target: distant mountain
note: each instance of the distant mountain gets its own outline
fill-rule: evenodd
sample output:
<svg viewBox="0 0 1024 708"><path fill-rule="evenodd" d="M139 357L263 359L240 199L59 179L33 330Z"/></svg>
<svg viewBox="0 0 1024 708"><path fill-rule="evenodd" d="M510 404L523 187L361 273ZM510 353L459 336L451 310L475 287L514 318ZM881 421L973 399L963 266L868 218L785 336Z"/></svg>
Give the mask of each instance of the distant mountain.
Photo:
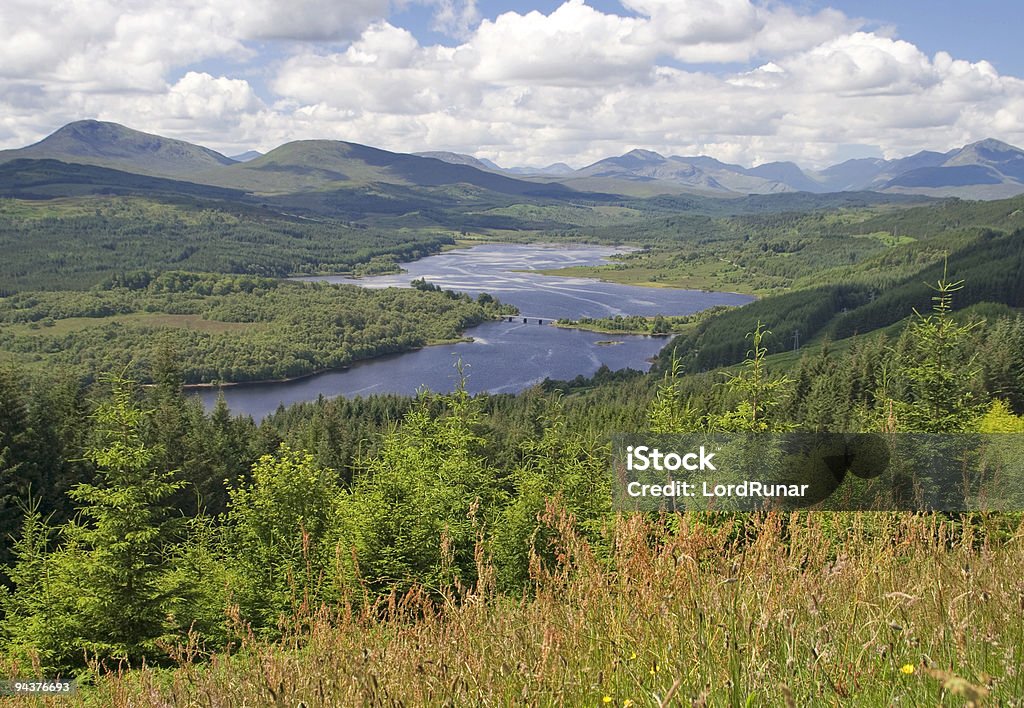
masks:
<svg viewBox="0 0 1024 708"><path fill-rule="evenodd" d="M85 164L77 164L48 159L39 160L23 158L0 163L0 196L25 199L43 199L95 195L183 196L241 202L247 197L242 191L201 184L182 179L176 180Z"/></svg>
<svg viewBox="0 0 1024 708"><path fill-rule="evenodd" d="M572 174L576 171L566 163L559 162L542 167L533 167L521 166L506 168L499 168L508 173L525 176L563 176Z"/></svg>
<svg viewBox="0 0 1024 708"><path fill-rule="evenodd" d="M888 163L887 161L879 158L859 158L848 160L813 173L813 177L819 184L821 189L827 192L858 190L871 183L882 173Z"/></svg>
<svg viewBox="0 0 1024 708"><path fill-rule="evenodd" d="M952 155L942 166L952 167L967 164L975 164L989 167L1008 178L1024 183L1024 150L1000 141L992 139L987 139L966 146Z"/></svg>
<svg viewBox="0 0 1024 708"><path fill-rule="evenodd" d="M232 165L233 160L210 149L185 142L137 131L118 124L91 120L83 120L66 125L38 143L19 149L0 151L0 163L21 159L50 159L72 163L93 165L149 175L181 177L204 170Z"/></svg>
<svg viewBox="0 0 1024 708"><path fill-rule="evenodd" d="M1024 150L993 139L986 139L947 153L921 153L901 161L907 166L906 160L927 156L908 165L912 168L899 172L877 188L883 191L894 191L932 196L956 196L981 199L995 199L1013 196L1024 192Z"/></svg>
<svg viewBox="0 0 1024 708"><path fill-rule="evenodd" d="M68 124L38 143L19 149L0 151L0 164L21 160L50 160L103 167L134 174L168 178L268 195L325 190L361 189L374 184L452 192L480 189L498 193L563 198L584 193L609 200L610 195L653 196L662 194L730 197L798 192L878 191L939 197L954 196L976 199L997 199L1024 193L1024 150L991 138L947 152L924 151L896 160L872 158L850 160L816 171L804 170L792 162L772 162L748 168L706 156L666 156L639 148L575 170L561 162L541 168L525 167L502 168L494 162L459 153L438 151L404 154L343 141L309 140L287 143L263 155L251 150L232 159L205 147L141 132L113 123L85 120Z"/></svg>
<svg viewBox="0 0 1024 708"><path fill-rule="evenodd" d="M663 182L709 192L765 194L795 190L795 188L773 179L766 179L740 166L728 164L707 156L687 157L676 156L666 157L649 150L635 149L621 156L606 158L574 172L572 177L605 178Z"/></svg>
<svg viewBox="0 0 1024 708"><path fill-rule="evenodd" d="M237 155L231 156L230 159L236 162L245 162L261 157L263 153L254 150L250 150L243 153Z"/></svg>
<svg viewBox="0 0 1024 708"><path fill-rule="evenodd" d="M810 177L798 166L792 162L772 162L762 164L746 170L746 174L768 180L776 183L783 184L797 191L819 192L824 191L821 184Z"/></svg>
<svg viewBox="0 0 1024 708"><path fill-rule="evenodd" d="M502 167L493 161L459 153L440 151L429 151L412 153L417 156L438 159L451 164L458 164L471 166L483 170L500 172L515 176L560 176L574 173L573 168L563 163L556 163L543 167Z"/></svg>
<svg viewBox="0 0 1024 708"><path fill-rule="evenodd" d="M280 193L345 185L390 184L419 187L470 186L505 194L559 197L571 196L575 191L563 185L529 182L465 164L456 164L432 157L392 152L354 143L324 140L305 140L285 144L256 159L203 174L202 178L212 184Z"/></svg>
<svg viewBox="0 0 1024 708"><path fill-rule="evenodd" d="M452 152L438 151L430 151L426 152L411 153L420 157L436 159L451 164L470 166L482 170L489 170L500 169L493 163L489 161L483 161L472 156Z"/></svg>
<svg viewBox="0 0 1024 708"><path fill-rule="evenodd" d="M604 159L571 174L573 178L601 178L607 191L615 190L607 181L647 182L650 191L676 186L707 193L734 194L770 194L793 191L823 193L845 191L888 191L939 197L954 196L975 199L1000 199L1024 193L1024 151L1008 144L989 139L947 152L923 151L907 157L891 160L871 158L850 160L818 171L805 171L792 162L772 162L749 168L723 162L708 156L664 156L648 150L636 149L621 156Z"/></svg>

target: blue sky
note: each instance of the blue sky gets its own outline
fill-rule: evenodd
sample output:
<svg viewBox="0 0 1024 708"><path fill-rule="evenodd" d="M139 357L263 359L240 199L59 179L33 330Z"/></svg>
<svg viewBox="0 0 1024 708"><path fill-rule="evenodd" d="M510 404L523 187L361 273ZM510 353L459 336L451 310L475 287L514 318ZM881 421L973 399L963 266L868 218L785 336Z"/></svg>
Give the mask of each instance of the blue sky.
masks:
<svg viewBox="0 0 1024 708"><path fill-rule="evenodd" d="M66 122L88 116L205 144L228 153L270 148L296 138L334 138L405 151L437 149L469 153L507 165L564 162L577 166L639 146L669 154L707 154L746 165L787 158L812 167L860 155L902 156L923 149L944 150L987 137L1024 145L1024 57L1017 34L1024 23L1024 3L1016 1L748 0L304 0L198 0L186 4L154 0L92 0L58 5L29 0L6 0L0 7L0 24L8 34L0 46L0 147L16 147L37 140Z"/></svg>
<svg viewBox="0 0 1024 708"><path fill-rule="evenodd" d="M945 50L958 57L973 61L985 59L993 63L1000 72L1024 77L1024 51L1022 47L1021 28L1024 28L1024 2L1016 0L844 0L828 3L816 0L808 6L819 8L830 6L840 9L851 15L863 16L884 25L892 25L900 38L910 41L929 54Z"/></svg>

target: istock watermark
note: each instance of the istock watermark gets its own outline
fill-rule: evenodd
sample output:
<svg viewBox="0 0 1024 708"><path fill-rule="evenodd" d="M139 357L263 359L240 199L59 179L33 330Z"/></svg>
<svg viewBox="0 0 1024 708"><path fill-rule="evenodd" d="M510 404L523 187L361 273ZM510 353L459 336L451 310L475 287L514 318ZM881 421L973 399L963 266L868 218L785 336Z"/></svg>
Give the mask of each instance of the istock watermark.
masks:
<svg viewBox="0 0 1024 708"><path fill-rule="evenodd" d="M659 435L621 434L613 436L613 497L617 509L643 511L801 509L873 511L1024 511L1024 434L866 434L788 433L784 434Z"/></svg>

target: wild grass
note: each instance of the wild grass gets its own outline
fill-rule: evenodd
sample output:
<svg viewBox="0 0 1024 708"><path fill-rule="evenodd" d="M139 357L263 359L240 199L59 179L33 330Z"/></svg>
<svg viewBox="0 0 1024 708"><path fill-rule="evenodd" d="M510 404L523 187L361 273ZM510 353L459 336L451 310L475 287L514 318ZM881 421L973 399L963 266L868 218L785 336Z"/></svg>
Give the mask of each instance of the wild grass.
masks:
<svg viewBox="0 0 1024 708"><path fill-rule="evenodd" d="M1024 532L998 517L953 521L936 516L864 514L759 515L710 524L702 517L620 517L608 531L603 551L575 533L573 520L551 505L542 520L554 532L554 565L532 559L532 588L517 599L495 593L490 562L481 546L476 554L480 578L471 588L421 589L371 602L359 596L343 607L309 609L298 603L280 642L258 641L239 621L236 645L208 656L194 643L184 642L175 669L113 670L67 704L114 706L519 706L741 706L1024 705Z"/></svg>

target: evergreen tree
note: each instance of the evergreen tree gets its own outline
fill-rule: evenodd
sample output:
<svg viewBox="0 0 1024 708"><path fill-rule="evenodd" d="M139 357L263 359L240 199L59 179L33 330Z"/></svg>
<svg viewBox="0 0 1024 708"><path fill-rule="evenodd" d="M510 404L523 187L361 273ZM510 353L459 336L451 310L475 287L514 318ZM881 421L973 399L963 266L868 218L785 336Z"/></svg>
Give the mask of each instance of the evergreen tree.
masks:
<svg viewBox="0 0 1024 708"><path fill-rule="evenodd" d="M754 331L747 336L752 339L752 347L738 374L728 374L725 386L732 394L740 396L740 400L734 409L721 414L708 416L707 424L710 429L726 432L763 432L788 429L793 425L781 420L777 410L791 381L788 377L773 377L768 370L766 361L767 351L763 340L772 333L759 322Z"/></svg>
<svg viewBox="0 0 1024 708"><path fill-rule="evenodd" d="M62 669L76 658L81 661L81 648L78 642L82 622L76 611L77 591L72 576L62 562L72 557L72 552L50 552L49 547L53 530L39 512L39 505L38 500L26 503L21 532L15 538L11 551L15 560L9 575L15 589L0 588L0 608L3 619L0 623L0 634L6 642L5 653L22 667L39 666L46 670Z"/></svg>
<svg viewBox="0 0 1024 708"><path fill-rule="evenodd" d="M352 578L352 571L345 566L346 558L336 559L335 552L339 530L338 516L342 493L335 471L317 466L311 454L293 451L283 443L276 454L263 456L252 468L251 475L238 481L237 486L231 490L228 516L229 560L235 571L239 601L245 617L259 627L274 628L282 616L291 616L298 608L313 609L326 600L337 597Z"/></svg>
<svg viewBox="0 0 1024 708"><path fill-rule="evenodd" d="M523 460L514 473L514 494L511 502L503 510L495 528L493 539L494 560L498 570L499 588L518 594L528 584L531 559L539 559L550 567L555 565L554 531L543 520L548 504L554 502L574 520L576 529L595 546L600 546L602 524L611 509L611 482L606 461L608 450L582 434L570 431L561 400L553 399L539 421L542 431L539 436L526 438L521 447Z"/></svg>
<svg viewBox="0 0 1024 708"><path fill-rule="evenodd" d="M951 282L944 275L934 288L933 311L924 316L915 310L915 318L905 332L896 353L897 383L903 390L902 395L895 396L892 405L899 429L916 432L959 432L974 429L978 417L982 414L985 403L977 393L975 383L980 370L972 333L980 322L960 323L953 316L953 295L963 288L963 281Z"/></svg>
<svg viewBox="0 0 1024 708"><path fill-rule="evenodd" d="M40 487L37 468L32 458L30 418L29 409L24 394L24 382L21 376L10 368L0 368L0 586L6 582L6 566L12 559L11 550L5 539L14 536L21 525L23 504L30 491L38 495Z"/></svg>
<svg viewBox="0 0 1024 708"><path fill-rule="evenodd" d="M354 483L352 496L347 498L343 513L350 536L346 546L362 548L359 564L363 576L376 588L407 587L417 580L433 588L445 587L457 579L466 586L476 579L475 549L480 527L490 527L495 513L503 505L504 494L497 471L488 464L482 453L477 404L462 388L450 395L439 397L444 409L437 416L431 412L432 397L424 394L417 407L406 415L400 427L384 436L378 453L366 461Z"/></svg>
<svg viewBox="0 0 1024 708"><path fill-rule="evenodd" d="M158 452L144 443L142 435L148 414L135 405L133 383L121 377L112 377L112 400L101 403L94 415L97 437L87 455L97 468L96 484L79 483L69 494L80 506L81 518L69 524L61 531L68 549L62 559L65 572L75 575L81 648L100 659L153 660L163 656L158 641L180 629L174 619L174 607L183 592L171 582L170 558L180 537L180 519L173 519L166 502L182 483L173 481L170 473L157 471L152 464Z"/></svg>
<svg viewBox="0 0 1024 708"><path fill-rule="evenodd" d="M656 391L655 397L648 408L648 425L651 432L665 434L672 433L691 432L700 429L700 422L697 414L692 406L682 401L681 390L681 383L683 367L681 361L673 354L662 381Z"/></svg>

